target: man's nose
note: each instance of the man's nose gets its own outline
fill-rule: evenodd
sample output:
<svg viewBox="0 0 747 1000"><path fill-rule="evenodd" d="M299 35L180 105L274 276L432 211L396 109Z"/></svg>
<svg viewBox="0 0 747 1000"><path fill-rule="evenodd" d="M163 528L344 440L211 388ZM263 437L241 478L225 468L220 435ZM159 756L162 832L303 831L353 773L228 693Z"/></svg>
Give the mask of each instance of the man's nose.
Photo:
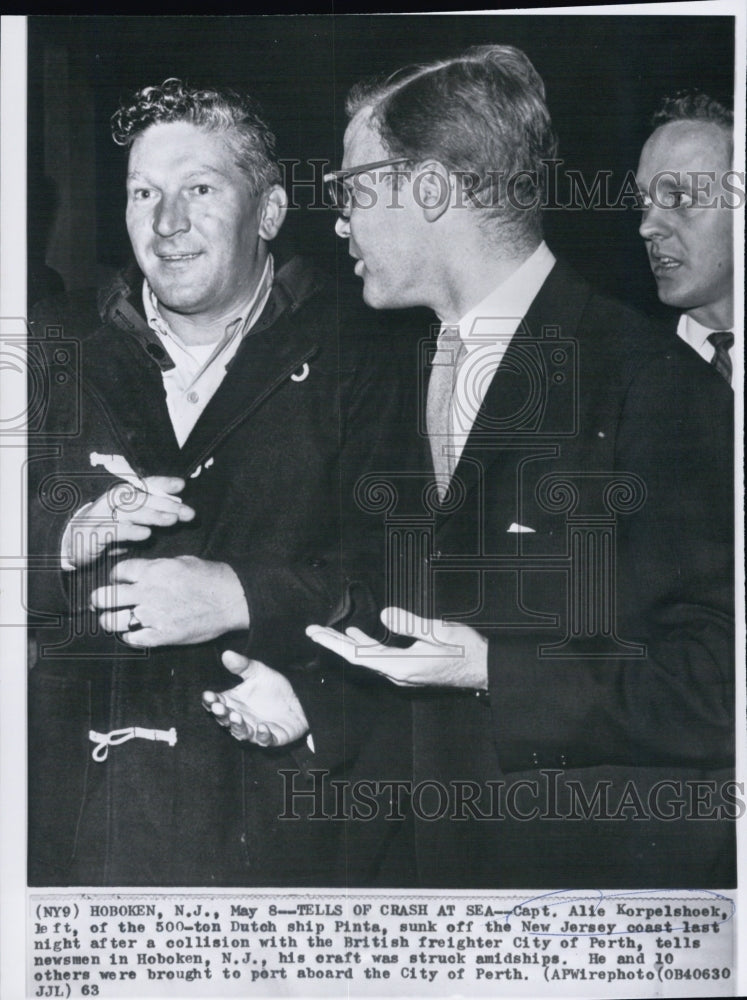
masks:
<svg viewBox="0 0 747 1000"><path fill-rule="evenodd" d="M153 217L153 228L157 235L164 237L169 237L181 232L189 230L190 223L186 205L179 194L173 195L163 195L160 199Z"/></svg>
<svg viewBox="0 0 747 1000"><path fill-rule="evenodd" d="M644 239L649 240L658 238L662 238L670 234L671 230L670 221L668 215L668 210L652 202L642 211L642 219L639 229L639 233Z"/></svg>
<svg viewBox="0 0 747 1000"><path fill-rule="evenodd" d="M339 215L335 224L335 231L338 236L345 239L350 237L350 222L349 217L343 215Z"/></svg>

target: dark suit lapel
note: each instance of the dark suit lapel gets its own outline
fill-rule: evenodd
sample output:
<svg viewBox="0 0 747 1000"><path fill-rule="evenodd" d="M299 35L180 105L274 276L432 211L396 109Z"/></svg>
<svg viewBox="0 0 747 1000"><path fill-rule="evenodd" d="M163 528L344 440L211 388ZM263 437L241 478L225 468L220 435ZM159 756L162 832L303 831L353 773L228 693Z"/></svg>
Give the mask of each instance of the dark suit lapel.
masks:
<svg viewBox="0 0 747 1000"><path fill-rule="evenodd" d="M480 479L489 476L499 479L504 471L511 480L517 454L534 445L552 447L564 432L573 433L573 427L569 419L576 407L578 359L576 333L590 291L589 286L558 261L544 283L511 341L487 391L455 471L456 475L467 495L476 488ZM513 490L512 482L506 488Z"/></svg>

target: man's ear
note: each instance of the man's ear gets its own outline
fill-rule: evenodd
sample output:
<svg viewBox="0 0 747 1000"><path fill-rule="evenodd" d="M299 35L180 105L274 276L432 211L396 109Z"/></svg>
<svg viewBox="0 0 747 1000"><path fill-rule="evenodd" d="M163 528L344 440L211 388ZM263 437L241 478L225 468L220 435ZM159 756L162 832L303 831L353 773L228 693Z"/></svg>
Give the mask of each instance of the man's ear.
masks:
<svg viewBox="0 0 747 1000"><path fill-rule="evenodd" d="M437 160L426 161L420 165L413 179L414 191L414 196L417 202L423 210L426 221L435 222L442 216L449 206L452 192L451 177L445 166Z"/></svg>
<svg viewBox="0 0 747 1000"><path fill-rule="evenodd" d="M287 196L283 188L276 184L263 194L260 206L259 236L266 241L270 241L276 237L286 217L288 202Z"/></svg>

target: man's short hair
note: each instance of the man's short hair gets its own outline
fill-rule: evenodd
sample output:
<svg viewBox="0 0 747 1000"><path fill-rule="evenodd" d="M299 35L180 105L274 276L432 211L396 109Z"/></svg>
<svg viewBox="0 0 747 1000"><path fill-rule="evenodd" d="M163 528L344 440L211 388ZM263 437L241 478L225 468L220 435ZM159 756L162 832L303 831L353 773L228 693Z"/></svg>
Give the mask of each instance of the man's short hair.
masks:
<svg viewBox="0 0 747 1000"><path fill-rule="evenodd" d="M349 94L345 109L351 118L364 107L372 108L372 123L392 156L404 156L414 164L429 158L436 159L453 172L463 175L465 192L471 191L475 197L471 200L486 220L500 219L513 226L518 233L540 232L540 212L544 187L544 162L556 154L556 140L546 106L544 83L524 53L511 46L487 45L471 47L456 57L403 69L383 82L357 84Z"/></svg>
<svg viewBox="0 0 747 1000"><path fill-rule="evenodd" d="M248 174L255 195L281 181L281 174L275 155L275 136L263 119L260 105L250 97L228 89L198 89L190 87L177 78L168 78L160 85L144 87L121 105L111 120L113 140L119 145L128 147L152 124L186 122L210 131L221 132L235 153L238 165Z"/></svg>
<svg viewBox="0 0 747 1000"><path fill-rule="evenodd" d="M700 91L681 91L673 96L664 98L652 117L651 124L654 129L670 123L679 121L708 122L718 125L728 134L730 141L730 150L733 149L733 111L717 100Z"/></svg>

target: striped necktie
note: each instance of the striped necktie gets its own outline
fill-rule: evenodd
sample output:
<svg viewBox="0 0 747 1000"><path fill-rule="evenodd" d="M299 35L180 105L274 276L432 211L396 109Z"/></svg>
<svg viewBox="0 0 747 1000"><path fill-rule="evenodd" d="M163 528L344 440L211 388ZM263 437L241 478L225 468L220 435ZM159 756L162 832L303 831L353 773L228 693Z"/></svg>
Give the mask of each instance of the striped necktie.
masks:
<svg viewBox="0 0 747 1000"><path fill-rule="evenodd" d="M436 352L433 359L428 389L426 409L426 423L438 488L439 498L444 498L455 467L455 459L453 447L453 411L452 402L459 365L467 350L460 338L458 326L443 327L439 334Z"/></svg>
<svg viewBox="0 0 747 1000"><path fill-rule="evenodd" d="M731 385L732 373L732 363L729 351L734 343L734 334L730 331L717 331L710 334L707 339L714 347L714 354L710 363L724 378Z"/></svg>

